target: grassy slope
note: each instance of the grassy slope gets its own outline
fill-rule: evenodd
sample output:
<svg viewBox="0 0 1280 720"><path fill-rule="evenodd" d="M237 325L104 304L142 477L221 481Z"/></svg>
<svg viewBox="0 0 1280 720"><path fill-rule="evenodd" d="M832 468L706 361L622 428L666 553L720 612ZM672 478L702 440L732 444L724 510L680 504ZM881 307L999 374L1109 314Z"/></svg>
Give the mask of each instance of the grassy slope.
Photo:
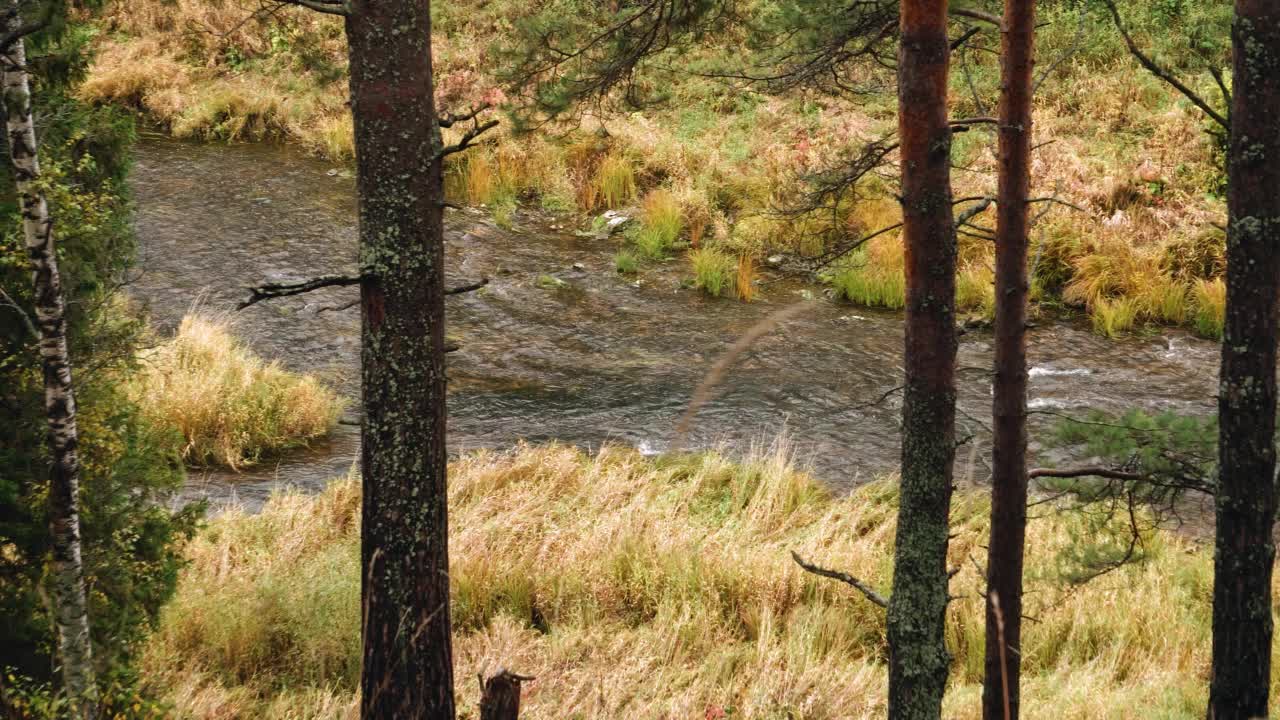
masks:
<svg viewBox="0 0 1280 720"><path fill-rule="evenodd" d="M597 718L856 718L883 715L884 613L845 586L804 574L789 560L789 551L854 572L879 587L888 588L896 502L891 483L875 483L839 499L790 466L784 449L772 448L736 465L715 454L649 460L629 450L608 447L595 456L556 446L469 455L451 467L451 542L457 688L465 717L475 717L476 673L499 664L539 677L527 686L523 717L536 719ZM359 663L359 481L347 477L319 496L279 495L258 515L228 514L216 519L188 550L191 565L146 652L144 675L187 717L352 718ZM1146 538L1149 559L1068 591L1057 579L1060 551L1080 541L1077 521L1053 516L1033 521L1029 535L1029 623L1025 626L1024 707L1029 718L1201 718L1209 662L1211 555L1164 534ZM979 717L983 630L980 580L987 505L970 489L956 498L951 563L961 568L949 621L950 644L956 656L945 714L949 718Z"/></svg>
<svg viewBox="0 0 1280 720"><path fill-rule="evenodd" d="M1195 109L1131 62L1104 16L1090 17L1078 43L1073 13L1051 2L1043 9L1042 66L1076 44L1081 50L1043 86L1037 102L1037 142L1054 141L1039 150L1034 170L1037 195L1056 196L1081 208L1050 213L1035 234L1038 298L1086 307L1101 333L1116 334L1144 321L1190 325L1208 336L1218 333L1222 235L1211 228L1224 217L1223 203L1208 193L1216 181L1210 142ZM761 214L799 172L818 167L852 141L877 136L893 126L893 97L872 98L858 105L809 97L767 98L692 79L674 86L669 109L610 119L608 141L587 129L560 140L503 138L457 162L450 172L450 194L469 203L490 205L503 220L518 201L535 201L552 210L589 211L636 202L655 189L681 208L677 231L686 242L716 245L731 255L757 257L783 248L804 254L820 251L803 223L775 221ZM292 8L244 23L257 5L249 0L139 0L118 3L104 24L100 53L82 93L88 98L134 104L181 136L234 139L285 137L335 159L351 155L351 125L345 106L345 58L339 22ZM441 103L451 108L503 97L485 73L490 43L502 36L510 6L464 3L440 5L435 36ZM835 272L835 291L859 303L892 306L901 305L900 245L891 233ZM1129 8L1137 33L1164 61L1182 59L1192 83L1208 89L1210 81L1181 45L1184 27L1164 18L1170 0ZM977 130L957 137L957 195L993 193L994 139L988 130ZM990 244L971 238L963 241L961 305L975 313L990 314ZM870 231L896 218L894 203L876 199L851 209L847 223ZM998 80L998 66L990 54L973 52L967 60L975 88L990 102ZM957 66L953 102L956 116L981 114L964 73ZM639 228L633 236L640 256L670 252L666 226L655 234ZM1210 25L1197 15L1184 21L1188 28ZM979 218L993 223L992 210Z"/></svg>

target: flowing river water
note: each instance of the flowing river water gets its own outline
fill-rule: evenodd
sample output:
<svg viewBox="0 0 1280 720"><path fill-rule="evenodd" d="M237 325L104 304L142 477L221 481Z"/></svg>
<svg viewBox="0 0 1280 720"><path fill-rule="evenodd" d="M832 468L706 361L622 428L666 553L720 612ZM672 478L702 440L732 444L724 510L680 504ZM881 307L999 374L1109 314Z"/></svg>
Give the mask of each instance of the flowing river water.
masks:
<svg viewBox="0 0 1280 720"><path fill-rule="evenodd" d="M486 290L448 299L449 335L462 349L450 355L449 441L452 451L554 440L590 447L613 441L656 453L669 446L692 393L721 353L761 319L800 298L807 286L764 273L765 289L757 303L709 299L681 285L689 272L685 262L672 261L630 277L615 273L612 258L619 240L580 237L537 215L517 214L511 230L500 229L481 211L449 211L446 216L447 273L453 281L490 277ZM287 147L264 145L200 145L147 136L139 145L132 180L142 273L131 287L161 329L171 329L197 303L205 312L228 312L253 283L295 280L354 269L356 241L355 188L349 173ZM786 432L800 461L835 488L844 489L892 470L898 465L898 395L875 402L901 382L902 316L820 300L754 345L730 370L694 422L683 445L741 452ZM1056 413L1140 409L1211 413L1217 366L1216 345L1174 330L1117 341L1100 338L1078 323L1043 323L1030 333L1031 389L1033 455L1049 455L1034 438L1046 435ZM310 294L261 303L232 316L237 333L257 352L292 369L317 373L357 404L359 395L359 310L331 310L357 298L354 288L332 288ZM241 473L191 471L186 495L256 507L277 487L290 485L313 491L350 470L359 450L355 411L329 438ZM959 434L975 437L959 454L960 478L982 482L988 475L991 333L971 330L960 338ZM556 277L564 286L549 288L544 276Z"/></svg>

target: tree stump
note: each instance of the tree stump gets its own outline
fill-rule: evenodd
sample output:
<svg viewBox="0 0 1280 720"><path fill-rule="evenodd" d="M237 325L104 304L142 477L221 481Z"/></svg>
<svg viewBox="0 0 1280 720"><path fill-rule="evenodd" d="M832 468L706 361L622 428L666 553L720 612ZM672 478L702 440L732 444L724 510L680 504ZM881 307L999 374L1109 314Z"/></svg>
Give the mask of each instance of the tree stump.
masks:
<svg viewBox="0 0 1280 720"><path fill-rule="evenodd" d="M513 673L505 669L500 669L486 678L480 678L482 693L480 704L480 720L517 720L519 713L521 682L534 680L532 676L524 676Z"/></svg>

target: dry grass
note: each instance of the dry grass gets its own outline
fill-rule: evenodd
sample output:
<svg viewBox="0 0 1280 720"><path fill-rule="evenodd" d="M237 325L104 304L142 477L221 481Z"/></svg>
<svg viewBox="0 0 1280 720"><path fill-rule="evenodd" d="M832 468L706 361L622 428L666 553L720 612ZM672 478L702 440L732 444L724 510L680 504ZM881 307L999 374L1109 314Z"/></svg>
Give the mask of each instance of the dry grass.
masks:
<svg viewBox="0 0 1280 720"><path fill-rule="evenodd" d="M340 399L311 376L288 372L275 363L265 363L233 337L227 320L191 315L184 318L175 336L144 355L144 372L133 382L131 392L144 411L163 425L179 429L186 441L182 454L187 463L223 465L234 469L255 463L261 456L299 446L330 431L344 406Z"/></svg>
<svg viewBox="0 0 1280 720"><path fill-rule="evenodd" d="M463 716L476 711L475 672L501 664L538 677L526 687L522 716L533 720L575 718L858 718L884 715L884 613L848 588L798 571L789 551L854 572L880 588L888 587L897 498L892 483L876 482L844 497L833 497L790 464L785 446L761 450L737 465L714 453L648 460L632 450L605 447L597 456L555 446L468 455L450 468L451 546L457 689ZM177 717L353 718L359 654L359 482L347 477L318 497L277 495L259 516L233 513L218 518L187 550L191 564L145 655L146 680L175 703ZM1029 717L1106 718L1202 716L1209 661L1211 554L1164 535L1147 536L1148 560L1067 592L1058 584L1058 552L1085 540L1080 521L1051 514L1031 524L1028 541L1029 624L1024 625L1024 713ZM956 496L950 564L963 569L954 581L948 636L955 658L944 716L979 718L983 619L980 599L987 502L970 491Z"/></svg>
<svg viewBox="0 0 1280 720"><path fill-rule="evenodd" d="M1205 337L1217 339L1222 337L1225 321L1226 295L1226 288L1223 280L1220 278L1212 280L1199 280L1193 288L1196 309L1194 323L1197 332Z"/></svg>

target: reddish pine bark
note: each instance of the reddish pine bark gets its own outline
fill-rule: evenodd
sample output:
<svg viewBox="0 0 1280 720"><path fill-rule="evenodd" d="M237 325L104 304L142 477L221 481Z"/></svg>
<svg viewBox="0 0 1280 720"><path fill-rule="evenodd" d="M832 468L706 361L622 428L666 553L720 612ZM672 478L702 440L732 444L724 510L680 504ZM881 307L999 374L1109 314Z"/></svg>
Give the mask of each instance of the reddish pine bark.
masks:
<svg viewBox="0 0 1280 720"><path fill-rule="evenodd" d="M444 299L442 219L443 198L436 109L433 102L430 0L352 0L346 21L350 60L350 95L354 121L359 201L362 338L363 447L362 577L363 627L362 718L376 718L450 720L455 716L450 632L445 435Z"/></svg>
<svg viewBox="0 0 1280 720"><path fill-rule="evenodd" d="M1002 28L1002 88L999 112L999 166L996 247L995 377L993 391L993 484L988 569L985 673L982 711L986 720L1015 720L1019 717L1022 591L1028 477L1026 463L1027 431L1027 347L1026 334L1028 283L1027 257L1032 117L1032 73L1034 65L1035 0L1006 0ZM993 599L998 598L999 617Z"/></svg>
<svg viewBox="0 0 1280 720"><path fill-rule="evenodd" d="M954 451L956 329L955 324L955 278L956 246L950 179L951 130L948 123L947 96L949 61L946 0L905 0L900 9L901 42L899 53L899 123L906 274L905 382L903 407L901 497L895 548L894 584L888 610L889 674L889 718L938 718L949 665L944 629L948 597L947 554Z"/></svg>

